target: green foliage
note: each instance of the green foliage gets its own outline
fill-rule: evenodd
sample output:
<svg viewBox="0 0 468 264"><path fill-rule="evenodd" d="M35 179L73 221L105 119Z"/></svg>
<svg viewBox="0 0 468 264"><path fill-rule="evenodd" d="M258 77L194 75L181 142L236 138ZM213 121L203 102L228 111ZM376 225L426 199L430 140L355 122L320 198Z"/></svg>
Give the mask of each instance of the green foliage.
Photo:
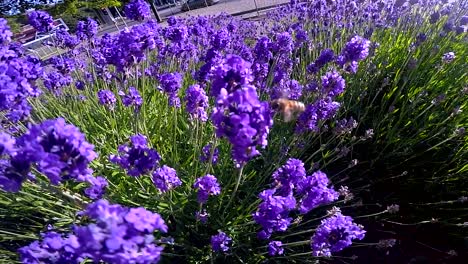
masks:
<svg viewBox="0 0 468 264"><path fill-rule="evenodd" d="M94 9L92 8L100 9L108 7L116 7L121 6L121 1L115 0L94 0L90 1L76 0L64 0L64 2L60 4L54 6L50 11L54 16L69 15L77 15L82 7L83 8Z"/></svg>
<svg viewBox="0 0 468 264"><path fill-rule="evenodd" d="M336 187L347 184L357 198L345 205L343 211L362 213L369 222L392 220L388 215L378 218L376 208L396 203L404 206L407 214L398 216L400 222L422 221L436 216L444 226L454 226L467 217L463 210L452 211L450 216L444 210L453 205L460 196L467 195L468 151L468 136L460 133L460 128L468 126L467 56L466 34L439 36L444 20L435 25L413 28L408 21L400 21L394 28L376 28L371 40L378 44L369 58L361 64L357 75L346 75L347 89L340 99L342 106L336 120L352 117L358 121L358 126L351 134L337 135L332 132L337 122L327 122L328 130L302 135L293 134L295 124L283 123L277 118L270 134L268 146L261 155L244 168L239 191L232 197L239 171L234 168L230 155L230 147L226 140L215 139L212 124L190 121L184 107L178 110L168 106L167 97L156 89L158 83L154 78L143 75L139 78L131 78L125 87L115 81L107 83L95 76L95 82L86 84L86 90L66 89L61 97L48 92L42 97L33 100L34 110L32 120L36 123L46 119L61 117L79 127L101 156L92 164L96 175L104 175L109 182L106 199L130 206L141 206L162 214L170 229L170 235L176 239L174 246L166 247L163 261L170 263L203 263L216 262L239 263L244 260L249 263L260 263L266 259L266 245L252 239L259 228L252 220L251 216L259 202L257 195L271 183L271 174L290 157L303 159L309 172L321 169L328 174ZM61 230L68 230L70 223L76 223L75 215L88 201L79 194L83 186L70 184L55 188L43 185L27 184L20 193L13 195L0 192L0 255L10 260L13 256L10 252L36 238L48 223ZM108 161L108 156L116 152L119 145L127 141L128 137L138 133L146 135L151 144L162 156L161 163L176 169L184 184L175 191L164 194L158 193L149 176L133 179ZM321 207L309 214L290 229L274 238L291 244L287 259L282 258L274 259L271 263L303 263L311 260L308 240L329 207ZM217 176L222 188L221 196L209 200L206 207L211 216L208 225L203 225L195 220L194 214L199 208L192 185L195 179L209 173ZM136 86L144 99L141 111L137 113L118 102L114 109L110 110L98 104L96 93L102 89L110 89L115 93L130 86ZM321 50L304 48L297 54L301 61L294 66L293 77L304 84L321 75L311 76L306 73L306 66L316 58ZM227 232L235 242L229 255L214 255L209 246L209 239L219 228ZM353 33L364 35L366 28L362 27L353 32L334 28L315 37L323 40L339 34L339 41L328 42L323 46L338 52ZM208 142L220 147L219 165L213 166L199 162L199 152ZM189 74L199 66L191 64L185 73L183 89L178 95L183 96L187 87L195 82ZM182 67L178 58L173 58L162 71L168 72L177 71ZM73 14L81 1L67 1L63 12ZM442 63L441 56L452 50L457 56L453 63ZM156 58L151 52L148 61L132 69L133 71L146 69ZM418 33L425 33L428 39L417 47L413 45ZM84 79L83 72L75 71L75 79ZM365 132L373 128L373 138L367 138ZM304 28L311 30L317 25L305 24ZM83 94L87 99L83 101L76 99ZM304 103L310 103L314 98L306 98ZM282 149L290 149L283 156ZM427 20L428 13L420 15ZM297 252L308 252L308 256Z"/></svg>

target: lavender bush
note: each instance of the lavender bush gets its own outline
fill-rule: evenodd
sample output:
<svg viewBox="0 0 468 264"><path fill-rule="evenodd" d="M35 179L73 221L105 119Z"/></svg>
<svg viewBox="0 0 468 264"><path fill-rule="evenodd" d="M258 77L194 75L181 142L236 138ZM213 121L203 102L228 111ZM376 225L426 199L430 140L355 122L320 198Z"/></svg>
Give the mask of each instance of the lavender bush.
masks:
<svg viewBox="0 0 468 264"><path fill-rule="evenodd" d="M241 20L225 14L187 18L171 17L165 28L149 18L148 3L139 0L130 2L124 9L127 17L142 22L112 35L96 36L96 22L91 19L78 22L76 35L56 29L52 44L64 52L46 61L25 54L21 47L10 40L12 35L6 21L0 18L0 216L0 261L30 263L167 263L242 262L255 263L276 263L355 259L365 248L384 255L398 244L397 226L417 226L423 228L426 223L439 223L440 230L463 226L463 213L448 217L439 211L457 209L466 199L468 144L465 129L467 125L466 27L466 3L462 1L446 4L435 1L297 1L273 11L260 21ZM290 122L284 122L270 102L280 97L303 102L306 108ZM43 12L29 13L30 24L47 32L52 18ZM452 256L460 249L451 247L443 258Z"/></svg>

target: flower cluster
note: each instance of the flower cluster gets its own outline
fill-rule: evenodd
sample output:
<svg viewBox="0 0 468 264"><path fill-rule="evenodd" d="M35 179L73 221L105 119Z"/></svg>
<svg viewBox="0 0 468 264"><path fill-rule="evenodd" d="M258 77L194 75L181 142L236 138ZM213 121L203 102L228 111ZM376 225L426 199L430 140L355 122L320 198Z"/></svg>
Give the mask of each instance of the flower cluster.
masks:
<svg viewBox="0 0 468 264"><path fill-rule="evenodd" d="M220 232L217 235L213 235L211 238L211 244L213 251L219 251L226 252L229 248L229 244L232 240L227 234L221 231L218 231Z"/></svg>
<svg viewBox="0 0 468 264"><path fill-rule="evenodd" d="M98 99L100 104L105 106L109 108L109 109L113 109L116 102L116 98L113 92L109 90L101 90L96 94L98 95Z"/></svg>
<svg viewBox="0 0 468 264"><path fill-rule="evenodd" d="M340 55L336 57L336 62L339 66L344 67L348 72L355 73L357 72L358 62L366 59L369 54L369 50L371 42L363 37L356 35L348 42L347 42Z"/></svg>
<svg viewBox="0 0 468 264"><path fill-rule="evenodd" d="M279 84L274 86L271 90L271 99L286 98L288 98L294 100L298 100L302 95L302 91L303 87L302 86L298 81L294 80L288 80L282 79L279 83Z"/></svg>
<svg viewBox="0 0 468 264"><path fill-rule="evenodd" d="M129 87L129 90L127 94L123 91L119 91L118 93L121 97L123 105L128 107L130 106L134 106L135 107L135 111L138 112L143 102L143 100L140 94L136 88L132 86L133 87Z"/></svg>
<svg viewBox="0 0 468 264"><path fill-rule="evenodd" d="M307 71L310 73L314 73L314 74L318 73L320 69L326 65L328 63L333 61L335 57L333 50L329 49L325 49L323 50L322 50L319 56L314 62L307 66Z"/></svg>
<svg viewBox="0 0 468 264"><path fill-rule="evenodd" d="M31 107L28 101L28 97L35 97L40 94L40 90L34 85L35 81L43 75L42 61L32 56L23 57L23 51L21 47L11 42L10 44L12 33L5 20L1 17L0 22L0 110L5 114L6 120L14 124L27 118L30 113Z"/></svg>
<svg viewBox="0 0 468 264"><path fill-rule="evenodd" d="M27 16L29 24L35 28L38 31L42 33L50 31L53 27L54 25L54 21L52 17L47 12L43 11L32 11L27 14Z"/></svg>
<svg viewBox="0 0 468 264"><path fill-rule="evenodd" d="M200 157L200 161L205 162L210 162L210 158L211 158L211 163L214 165L216 165L218 161L219 154L219 150L217 147L213 150L213 154L212 159L211 156L212 146L210 143L202 148L202 152Z"/></svg>
<svg viewBox="0 0 468 264"><path fill-rule="evenodd" d="M148 147L147 139L144 135L138 134L130 137L130 144L124 144L119 146L118 149L119 155L112 154L109 158L111 162L120 166L121 168L126 170L127 174L134 177L138 177L151 171L155 169L158 165L161 158L158 152L154 149Z"/></svg>
<svg viewBox="0 0 468 264"><path fill-rule="evenodd" d="M268 189L270 190L265 190L260 193L259 197L262 201L258 207L257 212L253 213L253 218L255 222L262 226L263 230L258 233L258 237L261 239L268 239L273 232L283 232L287 230L293 219L288 216L290 211L296 208L296 199L292 195L284 196L278 195L274 195L277 189Z"/></svg>
<svg viewBox="0 0 468 264"><path fill-rule="evenodd" d="M306 172L304 164L301 160L291 158L287 161L285 165L282 166L273 173L272 177L278 189L277 193L288 196L292 192L295 187L298 187L298 184L302 183L306 176Z"/></svg>
<svg viewBox="0 0 468 264"><path fill-rule="evenodd" d="M66 29L62 28L59 28L55 30L55 35L52 41L52 45L61 48L65 48L72 49L79 45L80 41L76 36L70 34Z"/></svg>
<svg viewBox="0 0 468 264"><path fill-rule="evenodd" d="M141 21L147 18L151 17L151 13L149 5L146 1L142 0L133 0L127 4L124 8L124 13L127 18L133 20Z"/></svg>
<svg viewBox="0 0 468 264"><path fill-rule="evenodd" d="M0 18L0 47L8 44L11 40L11 38L13 35L6 19L2 18Z"/></svg>
<svg viewBox="0 0 468 264"><path fill-rule="evenodd" d="M10 155L14 153L15 151L15 138L14 138L8 134L4 133L5 132L0 132L0 156L5 155Z"/></svg>
<svg viewBox="0 0 468 264"><path fill-rule="evenodd" d="M94 178L92 175L92 170L88 167L90 162L94 160L97 156L93 146L86 141L84 135L73 125L66 124L64 119L60 118L53 120L47 120L40 124L31 126L25 134L17 138L14 144L12 139L4 135L2 137L2 152L10 155L10 160L4 160L0 166L0 185L5 191L16 192L20 190L23 181L27 179L34 179L34 175L31 172L33 167L48 178L52 184L56 185L66 180L74 180L80 182L86 182L92 185L86 192L93 198L100 197L106 186L105 178Z"/></svg>
<svg viewBox="0 0 468 264"><path fill-rule="evenodd" d="M182 181L178 178L176 170L172 168L165 165L162 166L162 167L155 170L152 175L153 175L153 182L156 187L163 193L181 185L182 185Z"/></svg>
<svg viewBox="0 0 468 264"><path fill-rule="evenodd" d="M334 116L340 107L340 103L334 101L329 97L318 100L312 104L307 106L305 110L298 118L296 128L296 132L300 132L311 131L317 132L319 129L319 122L326 120Z"/></svg>
<svg viewBox="0 0 468 264"><path fill-rule="evenodd" d="M221 189L216 177L212 175L208 174L204 176L197 179L193 185L193 188L198 189L198 202L201 203L206 203L210 195L219 195L221 191Z"/></svg>
<svg viewBox="0 0 468 264"><path fill-rule="evenodd" d="M154 21L149 21L142 24L138 24L130 28L126 28L117 34L113 35L105 34L100 40L95 43L96 48L92 52L92 56L98 69L104 68L107 65L114 65L118 71L123 71L123 72L132 66L146 59L146 51L148 51L156 49L160 41L159 36L159 29L158 24Z"/></svg>
<svg viewBox="0 0 468 264"><path fill-rule="evenodd" d="M344 216L340 213L336 213L336 214L326 219L322 220L321 225L317 229L315 234L311 239L311 246L314 256L331 256L332 252L337 252L351 245L353 240L357 239L361 241L364 237L366 232L363 227L355 224L350 216Z"/></svg>
<svg viewBox="0 0 468 264"><path fill-rule="evenodd" d="M325 205L338 199L339 193L332 188L328 187L329 181L325 173L319 171L314 173L310 176L306 176L306 172L303 161L291 158L282 166L275 171L272 176L274 183L274 188L261 192L259 196L262 201L258 207L258 210L252 215L255 222L262 226L262 230L258 234L259 239L268 239L273 232L283 232L287 230L293 219L288 215L293 211L298 210L300 214L306 214L311 210L321 205ZM298 204L295 197L300 197Z"/></svg>
<svg viewBox="0 0 468 264"><path fill-rule="evenodd" d="M84 40L92 40L93 38L97 33L99 25L96 21L88 17L86 20L78 22L76 28L76 35L79 39Z"/></svg>
<svg viewBox="0 0 468 264"><path fill-rule="evenodd" d="M443 53L442 59L443 63L446 63L447 64L452 62L456 57L454 52L449 52L444 54Z"/></svg>
<svg viewBox="0 0 468 264"><path fill-rule="evenodd" d="M208 98L206 95L205 90L201 88L198 84L190 86L187 90L185 99L186 103L186 109L192 119L197 119L203 122L207 122L208 118L206 111L208 107Z"/></svg>
<svg viewBox="0 0 468 264"><path fill-rule="evenodd" d="M150 212L143 208L127 208L117 204L111 205L107 200L99 200L89 205L83 214L94 221L87 225L80 226L76 225L72 228L73 232L63 235L50 230L42 235L42 241L34 241L29 245L19 249L21 263L78 263L85 259L89 259L96 263L102 262L109 263L140 263L144 264L157 263L160 259L163 248L156 245L153 234L156 230L163 233L167 232L167 226L159 214Z"/></svg>
<svg viewBox="0 0 468 264"><path fill-rule="evenodd" d="M328 204L338 199L340 194L332 188L328 188L329 180L326 174L320 171L318 171L307 177L298 185L297 192L298 194L303 195L299 202L299 209L302 214L304 214L321 205Z"/></svg>
<svg viewBox="0 0 468 264"><path fill-rule="evenodd" d="M284 249L281 241L271 241L268 245L268 251L270 256L282 255L284 253Z"/></svg>
<svg viewBox="0 0 468 264"><path fill-rule="evenodd" d="M339 73L335 71L330 71L332 72L328 72L321 78L322 82L322 94L328 96L332 98L337 96L344 92L345 86L345 81Z"/></svg>
<svg viewBox="0 0 468 264"><path fill-rule="evenodd" d="M245 85L229 94L223 88L217 100L217 104L213 111L211 118L216 129L216 135L219 137L226 137L232 145L232 156L236 163L240 166L259 154L257 146L265 147L267 144L267 138L270 128L273 123L271 110L268 103L259 101L255 87L249 85Z"/></svg>
<svg viewBox="0 0 468 264"><path fill-rule="evenodd" d="M336 135L350 134L353 129L357 127L358 124L356 120L355 121L352 117L348 119L344 119L336 121L336 125L333 131ZM371 131L366 131L366 138L372 137L371 135Z"/></svg>
<svg viewBox="0 0 468 264"><path fill-rule="evenodd" d="M293 49L293 39L290 33L286 32L282 32L284 33L280 33L276 34L276 41L272 46L274 51L280 53L286 54L292 51Z"/></svg>
<svg viewBox="0 0 468 264"><path fill-rule="evenodd" d="M168 94L169 99L169 105L176 107L180 107L180 100L178 96L178 92L182 85L182 76L180 73L176 72L174 73L165 73L161 75L159 79L161 87L164 92Z"/></svg>
<svg viewBox="0 0 468 264"><path fill-rule="evenodd" d="M253 79L250 68L251 68L251 64L240 57L236 55L228 54L221 62L213 71L213 81L210 93L211 96L217 97L220 93L223 88L230 94L243 85L249 84Z"/></svg>

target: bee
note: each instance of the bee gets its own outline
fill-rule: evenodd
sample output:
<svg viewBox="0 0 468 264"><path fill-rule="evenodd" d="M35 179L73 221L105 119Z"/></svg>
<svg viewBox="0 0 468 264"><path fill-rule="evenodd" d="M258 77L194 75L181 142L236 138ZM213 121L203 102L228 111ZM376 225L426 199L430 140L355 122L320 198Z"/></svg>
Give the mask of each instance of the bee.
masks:
<svg viewBox="0 0 468 264"><path fill-rule="evenodd" d="M296 114L299 114L305 111L305 105L301 102L287 99L283 98L279 98L272 101L271 100L271 105L274 110L276 110L282 114L284 122L289 122L293 119Z"/></svg>

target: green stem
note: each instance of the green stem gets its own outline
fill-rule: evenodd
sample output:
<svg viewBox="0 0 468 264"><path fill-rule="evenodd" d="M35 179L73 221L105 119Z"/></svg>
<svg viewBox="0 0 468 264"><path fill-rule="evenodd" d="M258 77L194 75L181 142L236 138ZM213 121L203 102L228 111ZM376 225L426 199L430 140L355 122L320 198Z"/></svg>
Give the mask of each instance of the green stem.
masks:
<svg viewBox="0 0 468 264"><path fill-rule="evenodd" d="M240 182L242 178L243 171L244 165L242 165L239 170L239 171L235 187L231 195L231 197L227 205L224 210L224 213L226 210L231 204L236 195L238 188L240 184Z"/></svg>

